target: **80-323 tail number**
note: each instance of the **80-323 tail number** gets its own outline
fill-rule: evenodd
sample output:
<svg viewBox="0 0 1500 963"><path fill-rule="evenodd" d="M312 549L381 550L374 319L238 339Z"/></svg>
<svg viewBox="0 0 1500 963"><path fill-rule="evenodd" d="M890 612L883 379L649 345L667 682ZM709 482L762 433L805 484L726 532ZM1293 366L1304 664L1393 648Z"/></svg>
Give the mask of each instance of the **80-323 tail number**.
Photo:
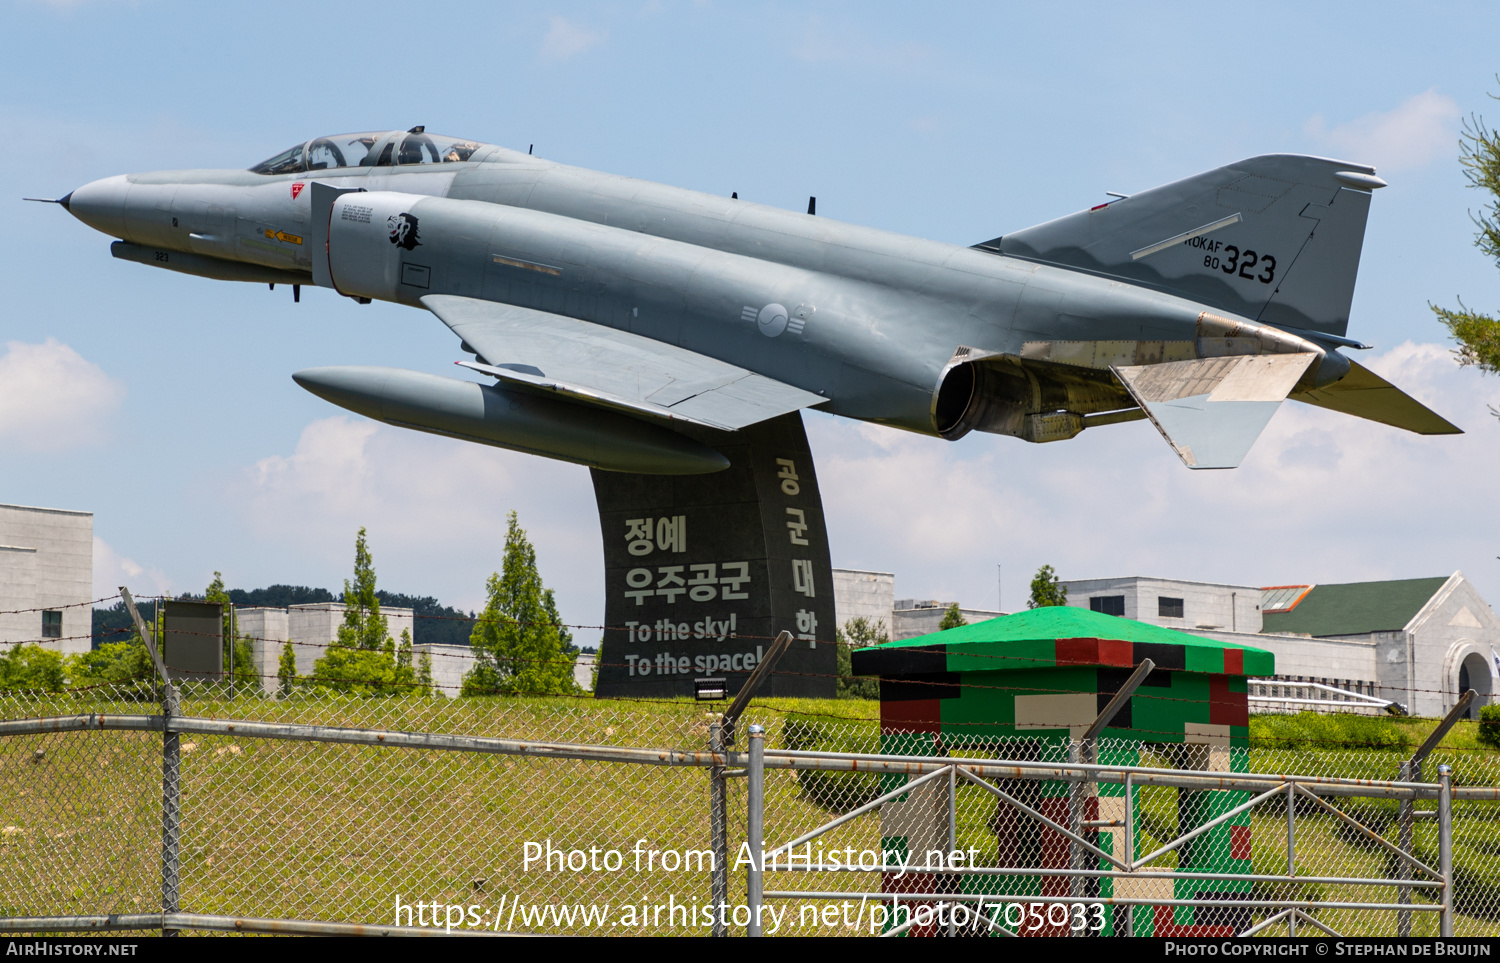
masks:
<svg viewBox="0 0 1500 963"><path fill-rule="evenodd" d="M1211 270L1217 270L1229 275L1266 284L1274 282L1277 259L1269 254L1260 254L1250 249L1242 250L1235 245L1195 237L1185 243L1204 250L1203 266Z"/></svg>

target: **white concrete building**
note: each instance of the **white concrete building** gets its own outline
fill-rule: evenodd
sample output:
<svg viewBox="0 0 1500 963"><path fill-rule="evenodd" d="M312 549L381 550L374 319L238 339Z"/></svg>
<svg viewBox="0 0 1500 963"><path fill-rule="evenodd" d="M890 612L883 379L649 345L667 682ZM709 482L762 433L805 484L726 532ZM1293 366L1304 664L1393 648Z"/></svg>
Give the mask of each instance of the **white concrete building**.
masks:
<svg viewBox="0 0 1500 963"><path fill-rule="evenodd" d="M575 661L573 677L576 684L585 692L592 692L594 688L594 681L593 676L597 660L597 653L580 653Z"/></svg>
<svg viewBox="0 0 1500 963"><path fill-rule="evenodd" d="M891 618L893 628L891 640L895 641L912 638L938 631L945 614L956 602L950 601L919 599L900 599L895 601ZM959 611L968 624L989 620L1006 614L998 611L971 609L960 606Z"/></svg>
<svg viewBox="0 0 1500 963"><path fill-rule="evenodd" d="M92 615L92 516L90 512L0 504L0 643L35 642L63 653L87 652L91 647Z"/></svg>
<svg viewBox="0 0 1500 963"><path fill-rule="evenodd" d="M470 646L460 645L424 643L414 646L414 663L424 652L430 656L432 677L435 693L451 698L457 698L461 693L463 678L475 664L474 650ZM573 676L575 683L587 693L593 690L593 672L597 656L591 653L580 653L575 662Z"/></svg>
<svg viewBox="0 0 1500 963"><path fill-rule="evenodd" d="M326 653L326 647L334 641L344 617L345 607L341 601L288 606L284 608L266 607L236 607L237 634L252 638L253 665L267 695L276 692L279 659L285 642L292 641L299 676L312 675L315 663ZM414 614L411 608L383 608L380 613L386 618L390 635L399 644L403 630L414 631ZM440 660L434 658L434 676ZM459 648L450 646L438 646L434 648Z"/></svg>
<svg viewBox="0 0 1500 963"><path fill-rule="evenodd" d="M423 643L414 646L414 666L424 653L430 656L431 664L431 673L435 693L451 698L457 698L461 693L463 678L475 663L474 650L468 645Z"/></svg>
<svg viewBox="0 0 1500 963"><path fill-rule="evenodd" d="M1069 605L1180 630L1226 630L1231 632L1256 633L1261 632L1261 589L1257 587L1131 576L1126 578L1073 580L1060 583L1067 589Z"/></svg>
<svg viewBox="0 0 1500 963"><path fill-rule="evenodd" d="M894 575L889 573L842 569L833 569L836 621L841 630L853 618L864 618L876 625L889 639L894 605Z"/></svg>
<svg viewBox="0 0 1500 963"><path fill-rule="evenodd" d="M1277 676L1258 691L1268 696L1329 698L1338 703L1343 697L1273 683L1316 684L1367 697L1367 712L1381 712L1379 701L1403 704L1414 716L1442 716L1469 687L1480 697L1471 714L1500 694L1500 618L1460 571L1451 576L1344 584L1305 584L1264 587L1135 576L1064 581L1069 605L1271 651L1276 655ZM888 624L892 641L934 632L952 601L895 598L892 574L834 569L835 603L840 625L858 615ZM970 624L1004 614L960 607Z"/></svg>
<svg viewBox="0 0 1500 963"><path fill-rule="evenodd" d="M1068 604L1271 651L1276 655L1277 681L1314 682L1402 704L1414 715L1441 716L1468 687L1480 695L1472 715L1496 693L1496 669L1491 652L1500 648L1500 619L1460 571L1450 576L1375 582L1258 587L1136 577L1066 581Z"/></svg>
<svg viewBox="0 0 1500 963"><path fill-rule="evenodd" d="M955 602L923 599L895 599L894 575L890 573L834 568L833 573L836 621L841 630L851 618L862 617L879 626L891 641L901 640L936 631L946 611ZM1005 613L959 607L969 624L990 619Z"/></svg>

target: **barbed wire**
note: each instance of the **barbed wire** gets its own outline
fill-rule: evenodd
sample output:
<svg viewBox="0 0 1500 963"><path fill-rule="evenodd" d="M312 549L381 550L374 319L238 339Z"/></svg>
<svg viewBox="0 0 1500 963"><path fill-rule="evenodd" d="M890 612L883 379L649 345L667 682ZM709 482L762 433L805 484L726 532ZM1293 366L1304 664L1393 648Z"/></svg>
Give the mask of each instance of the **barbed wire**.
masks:
<svg viewBox="0 0 1500 963"><path fill-rule="evenodd" d="M792 676L853 681L864 679L895 682L905 685L928 685L933 687L1025 692L1045 694L1073 694L1075 689L1036 686L1006 685L989 685L971 682L948 682L935 680L877 676L841 676L835 673L820 673L779 669L772 672L772 676ZM273 645L345 651L384 651L380 649L331 642L325 643L241 635L236 641L257 641ZM504 657L495 657L502 662L526 665L576 665L576 659L552 659ZM1213 700L1159 695L1137 691L1132 697L1157 701L1196 704L1213 704ZM612 680L612 684L637 685L659 685L661 681L650 676ZM629 664L624 662L605 662L596 659L592 664L597 668L629 669ZM426 652L430 656L460 659L470 659L476 657L458 653ZM211 633L184 631L175 634L212 638L219 638ZM1109 695L1115 690L1105 690L1102 694Z"/></svg>
<svg viewBox="0 0 1500 963"><path fill-rule="evenodd" d="M52 643L87 639L91 640L95 637L92 633L87 635L64 636L58 637L46 637L34 639L6 640L0 640L0 646L14 645L18 646L29 644L46 645Z"/></svg>
<svg viewBox="0 0 1500 963"><path fill-rule="evenodd" d="M96 607L98 603L123 598L117 594L87 602L76 602L42 606L30 608L7 610L0 610L0 615L24 614L33 612L54 611L71 608L87 607Z"/></svg>
<svg viewBox="0 0 1500 963"><path fill-rule="evenodd" d="M454 698L442 695L442 690L462 692L463 684L359 680L333 676L299 675L283 680L279 674L260 673L240 668L233 673L235 682L260 682L264 692L266 681L276 680L277 701L309 694L312 689L345 690L364 688L379 690L399 689L435 691L446 702ZM1313 746L1403 753L1412 747L1357 738L1341 739L1271 735L1247 735L1248 742L1261 748L1293 750ZM791 717L808 717L879 725L881 717L838 715L806 708L774 705L775 696L752 700L746 709L783 713ZM551 694L540 698L584 700L596 705L601 702L651 705L678 704L685 707L713 705L680 697L670 699L615 696L599 700L589 691ZM53 690L0 689L3 694L33 693L72 694L133 684L160 682L153 669L140 674L110 681ZM1004 730L995 735L1014 739L1049 738L1043 735L1015 729L1012 723L977 721L943 721L944 731L954 728ZM880 729L881 735L928 734L940 739L944 733L895 727ZM527 696L496 689L469 693L469 697L523 698ZM1182 731L1128 727L1129 732L1182 738ZM198 673L174 670L177 675L201 675L200 682L221 681L231 673ZM1445 752L1494 753L1483 747L1440 746ZM289 692L279 692L283 681L290 683ZM1183 744L1162 740L1161 745Z"/></svg>
<svg viewBox="0 0 1500 963"><path fill-rule="evenodd" d="M1073 693L1077 690L1037 686L993 685L967 681L944 681L906 677L889 677L874 675L840 676L823 673L792 672L784 670L773 674L856 681L866 679L897 682L909 686L929 685L965 689L984 689L1053 694ZM498 625L525 628L556 628L624 632L628 628L580 623L523 621L515 619L412 614L414 619L441 621L460 621L472 624ZM64 641L103 638L113 635L129 638L137 635L133 624L87 635L2 641L0 646L33 644L48 645ZM329 649L349 649L360 650L360 646L345 646L336 642L322 643L241 635L236 640L258 641L268 644L302 646ZM0 611L0 614L16 614L91 606L123 598L118 594L86 602L70 603L59 606ZM1026 663L1043 667L1036 657L1007 655L996 653L965 653L965 658ZM1211 704L1213 699L1195 699L1137 691L1131 698L1168 702ZM1378 686L1375 682L1376 687L1399 693L1426 693L1450 696L1455 694L1440 688ZM943 643L931 643L930 646L901 646L902 651L935 655L947 654ZM865 649L883 647L839 640L814 639L814 645L831 645ZM742 642L772 642L776 636L745 633L733 637ZM427 649L428 657L468 659L473 657L466 654ZM140 603L155 606L168 601L180 601L168 596L140 596ZM1306 685L1307 681L1278 678L1264 683L1286 686ZM612 683L659 685L661 681L647 677L639 680L616 680ZM626 663L596 661L596 668L629 668ZM525 664L564 664L562 660L508 660ZM173 631L175 635L211 636L207 633ZM1164 668L1157 671L1175 672L1189 670ZM344 605L341 602L309 604ZM1259 698L1275 700L1277 696L1264 696ZM231 611L241 608L230 603ZM434 643L413 643L417 645L434 645ZM1350 701L1351 707L1360 704Z"/></svg>
<svg viewBox="0 0 1500 963"><path fill-rule="evenodd" d="M772 674L856 681L865 679L898 683L902 685L1051 694L1073 694L1078 690L1068 688L928 679L905 676L860 675L842 676L834 674L778 670ZM314 648L326 650L380 651L356 645L265 637L243 634L236 636L236 641L262 642L269 645ZM1223 700L1164 695L1138 689L1131 698L1153 701L1192 704L1214 704ZM95 635L8 641L0 645L41 644L105 637L103 633ZM521 659L506 657L506 662L536 665L576 665L576 660L548 659ZM1443 689L1382 687L1398 693L1421 692L1450 696L1455 694ZM566 623L524 623L512 620L488 620L492 622L532 627L541 626L589 627ZM473 659L473 654L427 650L424 654L434 658ZM644 677L637 679L611 680L611 684L659 685L661 680ZM629 669L629 663L596 660L592 664L598 668ZM1034 665L1038 662L1036 658L974 655L966 654L966 658L998 658L1025 661ZM175 629L173 635L218 638L218 634ZM1279 678L1262 684L1291 687L1310 683ZM734 636L739 641L772 641L775 637L751 634ZM109 633L137 637L134 628L128 627ZM1198 674L1185 669L1164 668L1158 671ZM1277 701L1279 696L1259 696L1263 700ZM1117 690L1100 690L1101 694L1111 695ZM939 649L927 650L918 648L914 650L940 653ZM1351 700L1347 705L1358 706L1362 704ZM1100 666L1123 670L1124 666ZM816 644L839 644L816 640ZM432 643L412 643L414 647Z"/></svg>

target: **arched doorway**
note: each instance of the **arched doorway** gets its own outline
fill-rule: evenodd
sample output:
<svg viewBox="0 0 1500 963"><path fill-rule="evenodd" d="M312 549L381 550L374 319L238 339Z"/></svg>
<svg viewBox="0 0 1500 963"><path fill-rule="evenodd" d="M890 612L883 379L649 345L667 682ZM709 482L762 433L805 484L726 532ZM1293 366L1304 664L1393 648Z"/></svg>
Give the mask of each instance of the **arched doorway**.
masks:
<svg viewBox="0 0 1500 963"><path fill-rule="evenodd" d="M1492 669L1487 659L1479 652L1470 652L1460 661L1457 682L1457 696L1471 688L1476 691L1477 697L1468 710L1468 718L1478 720L1481 706L1489 703L1493 691L1492 676Z"/></svg>

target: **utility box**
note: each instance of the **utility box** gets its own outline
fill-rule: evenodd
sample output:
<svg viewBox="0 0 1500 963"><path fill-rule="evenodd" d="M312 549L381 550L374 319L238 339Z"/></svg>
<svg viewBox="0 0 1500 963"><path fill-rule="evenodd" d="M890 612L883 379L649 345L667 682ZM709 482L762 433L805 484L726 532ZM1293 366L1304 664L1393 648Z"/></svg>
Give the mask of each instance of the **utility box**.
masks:
<svg viewBox="0 0 1500 963"><path fill-rule="evenodd" d="M219 682L224 674L223 635L223 608L222 604L167 599L163 604L163 657L171 682Z"/></svg>
<svg viewBox="0 0 1500 963"><path fill-rule="evenodd" d="M1099 737L1095 759L1099 764L1232 772L1248 772L1248 710L1246 678L1274 675L1273 654L1078 608L1045 607L852 653L853 673L880 678L882 753L1067 762L1070 742L1081 736L1144 658L1157 666ZM1096 825L1084 834L1102 850L1123 859L1127 838L1134 840L1134 860L1249 800L1247 792L1133 787L1130 834L1125 833L1125 787L1119 783L1088 784L1082 819ZM1250 892L1249 880L1142 880L1088 879L1086 894L1105 898L1196 899L1223 901L1223 907L1134 907L1129 931L1135 936L1229 936L1249 925L1250 908L1234 905L1237 894ZM958 848L992 854L991 867L1067 869L1070 849L1065 836L975 786L962 789L955 826ZM899 850L921 865L923 852L947 848L947 787L929 783L882 807L883 848ZM954 875L909 873L883 880L884 892L959 892L1035 895L1038 900L1071 894L1069 877L1062 875ZM1252 863L1248 812L1178 847L1178 870L1247 875ZM1068 782L1007 780L997 787L1061 826L1069 825ZM1125 934L1125 912L1107 906L1101 935ZM1028 935L1066 935L1067 925L1042 927ZM906 776L888 776L882 792L896 791ZM974 819L975 805L993 810L987 821ZM1090 866L1111 868L1095 856Z"/></svg>

